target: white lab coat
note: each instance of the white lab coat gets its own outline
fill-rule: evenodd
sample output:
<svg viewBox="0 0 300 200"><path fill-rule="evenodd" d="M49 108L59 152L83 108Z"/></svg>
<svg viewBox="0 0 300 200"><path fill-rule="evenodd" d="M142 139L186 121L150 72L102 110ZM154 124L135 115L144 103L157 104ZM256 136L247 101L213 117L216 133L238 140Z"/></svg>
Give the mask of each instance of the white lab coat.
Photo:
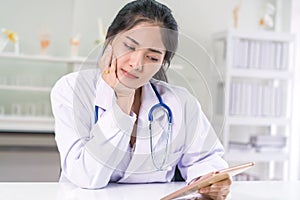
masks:
<svg viewBox="0 0 300 200"><path fill-rule="evenodd" d="M227 167L227 163L221 158L223 154L223 148L209 122L202 111L199 103L186 89L155 80L151 80L157 89L163 100L170 108L173 114L173 123L169 143L167 162L163 170L159 171L154 167L151 157L148 123L148 113L151 107L159 102L149 82L142 87L142 101L138 117L133 113L126 115L117 104L114 91L102 80L98 69L91 69L69 74L61 78L54 86L51 93L52 110L55 117L55 137L60 154L62 172L60 182L70 182L83 188L88 188L92 189L105 187L109 182L130 183L161 182L171 182L177 164L184 179L189 181L196 177L212 171ZM155 150L155 162L160 162L165 154L166 136L167 132L156 123L153 127L153 146ZM129 143L131 134L136 120L138 126L135 147L131 149ZM167 126L166 116L158 112L154 115L161 122L161 126ZM98 120L95 124L95 105L99 106Z"/></svg>

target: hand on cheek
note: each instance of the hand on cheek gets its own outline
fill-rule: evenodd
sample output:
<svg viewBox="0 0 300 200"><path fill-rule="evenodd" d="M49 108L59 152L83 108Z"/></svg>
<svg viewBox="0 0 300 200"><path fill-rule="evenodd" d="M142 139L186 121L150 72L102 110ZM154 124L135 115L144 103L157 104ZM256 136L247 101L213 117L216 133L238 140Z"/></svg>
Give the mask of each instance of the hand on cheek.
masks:
<svg viewBox="0 0 300 200"><path fill-rule="evenodd" d="M123 85L120 81L117 76L117 61L113 54L113 50L111 45L108 45L102 57L99 62L99 66L101 70L103 79L109 86L115 90L117 97L124 96L129 96L133 94L134 94L134 89L131 89Z"/></svg>
<svg viewBox="0 0 300 200"><path fill-rule="evenodd" d="M123 111L124 112L128 114L130 113L131 109L134 99L135 90L127 87L123 85L120 81L117 76L117 61L113 54L111 47L107 49L106 49L100 61L99 62L99 66L101 70L102 74L102 78L115 92L117 99L117 103Z"/></svg>
<svg viewBox="0 0 300 200"><path fill-rule="evenodd" d="M111 64L112 60L113 51L112 50L112 46L110 45L108 45L105 49L101 58L98 62L98 67L100 68L102 75L105 71L108 72L105 70L108 70Z"/></svg>
<svg viewBox="0 0 300 200"><path fill-rule="evenodd" d="M113 58L112 64L111 65L111 69L114 73L114 76L112 82L114 82L112 87L115 91L118 98L123 97L130 97L134 95L135 91L135 89L129 88L122 84L116 74L116 58Z"/></svg>

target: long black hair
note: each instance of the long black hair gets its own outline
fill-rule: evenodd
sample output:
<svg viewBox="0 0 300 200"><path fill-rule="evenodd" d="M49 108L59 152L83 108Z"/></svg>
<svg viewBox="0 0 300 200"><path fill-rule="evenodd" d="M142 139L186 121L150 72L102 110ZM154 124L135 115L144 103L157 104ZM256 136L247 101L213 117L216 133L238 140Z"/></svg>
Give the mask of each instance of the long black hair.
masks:
<svg viewBox="0 0 300 200"><path fill-rule="evenodd" d="M142 22L147 22L152 23L159 26L163 28L162 34L163 42L166 48L166 53L163 61L163 65L160 69L154 76L154 78L167 82L166 70L169 66L172 59L177 49L178 43L178 26L176 21L172 14L172 11L166 6L154 0L137 0L129 3L124 6L118 13L109 27L107 33L106 38L105 45L108 45L114 38L117 34L123 31L129 30L135 26Z"/></svg>

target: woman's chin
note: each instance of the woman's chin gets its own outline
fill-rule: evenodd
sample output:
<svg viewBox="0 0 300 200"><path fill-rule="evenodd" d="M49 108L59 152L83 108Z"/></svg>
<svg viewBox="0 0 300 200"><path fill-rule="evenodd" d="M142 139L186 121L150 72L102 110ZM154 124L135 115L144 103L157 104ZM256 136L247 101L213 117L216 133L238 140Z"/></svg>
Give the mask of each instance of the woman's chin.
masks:
<svg viewBox="0 0 300 200"><path fill-rule="evenodd" d="M119 78L120 83L121 83L126 87L132 89L137 89L138 87L138 85L134 83L128 83L130 82L123 79L122 81L122 77L120 80Z"/></svg>

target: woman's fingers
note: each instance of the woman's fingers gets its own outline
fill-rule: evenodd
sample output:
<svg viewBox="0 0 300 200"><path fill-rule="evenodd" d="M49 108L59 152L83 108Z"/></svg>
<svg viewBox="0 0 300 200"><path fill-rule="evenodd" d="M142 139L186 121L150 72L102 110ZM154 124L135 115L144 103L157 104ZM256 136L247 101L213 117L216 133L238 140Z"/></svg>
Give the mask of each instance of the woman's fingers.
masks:
<svg viewBox="0 0 300 200"><path fill-rule="evenodd" d="M102 77L105 82L106 80L106 82L111 88L115 89L116 86L119 82L118 78L117 80L116 69L116 59L114 58L111 63L111 65L104 70L102 74Z"/></svg>
<svg viewBox="0 0 300 200"><path fill-rule="evenodd" d="M217 200L225 200L228 195L230 191L229 189L220 189L222 190L212 191L211 191L207 193L201 194L202 196L207 197L210 199Z"/></svg>
<svg viewBox="0 0 300 200"><path fill-rule="evenodd" d="M111 45L108 45L105 50L98 64L102 74L102 77L106 82L109 85L114 89L118 81L117 79L116 72L116 60L113 55L113 50Z"/></svg>
<svg viewBox="0 0 300 200"><path fill-rule="evenodd" d="M230 191L230 186L232 183L231 179L229 178L224 180L213 184L210 186L203 188L200 189L199 192L200 193L211 198L212 199L217 200L221 200L226 199L226 198Z"/></svg>
<svg viewBox="0 0 300 200"><path fill-rule="evenodd" d="M110 72L116 74L117 74L116 69L116 59L113 55L112 58L110 69Z"/></svg>
<svg viewBox="0 0 300 200"><path fill-rule="evenodd" d="M212 187L204 188L200 189L200 193L203 194L228 194L230 190L230 187L228 186L225 186L221 187Z"/></svg>

